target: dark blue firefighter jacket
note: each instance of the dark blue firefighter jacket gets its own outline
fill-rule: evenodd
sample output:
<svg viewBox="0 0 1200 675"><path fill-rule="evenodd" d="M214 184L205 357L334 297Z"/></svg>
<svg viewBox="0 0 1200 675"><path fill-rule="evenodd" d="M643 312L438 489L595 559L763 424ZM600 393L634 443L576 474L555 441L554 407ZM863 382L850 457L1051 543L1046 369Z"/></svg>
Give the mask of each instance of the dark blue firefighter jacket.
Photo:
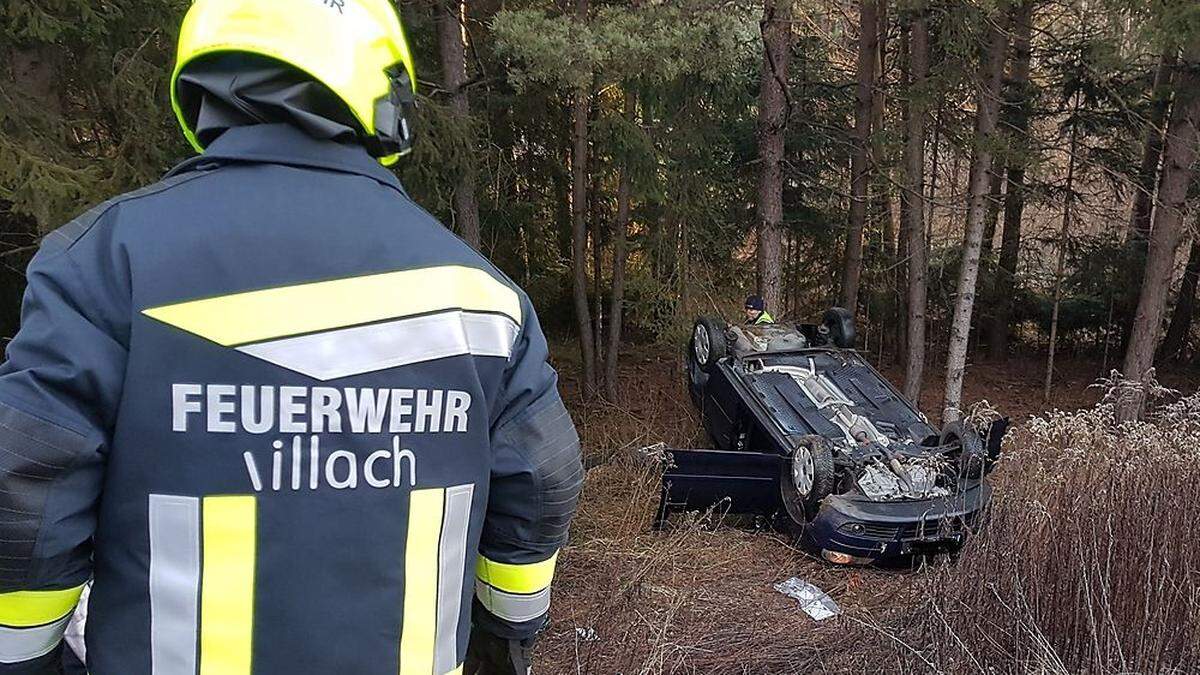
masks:
<svg viewBox="0 0 1200 675"><path fill-rule="evenodd" d="M577 436L558 394L545 340L528 299L512 282L413 203L393 176L358 147L313 139L286 125L232 128L157 184L106 202L47 237L29 269L20 333L10 342L0 376L0 672L47 672L82 584L94 577L87 624L87 662L92 675L217 675L319 673L434 675L460 671L472 622L505 637L527 637L543 625L557 550L563 545L582 477Z"/></svg>

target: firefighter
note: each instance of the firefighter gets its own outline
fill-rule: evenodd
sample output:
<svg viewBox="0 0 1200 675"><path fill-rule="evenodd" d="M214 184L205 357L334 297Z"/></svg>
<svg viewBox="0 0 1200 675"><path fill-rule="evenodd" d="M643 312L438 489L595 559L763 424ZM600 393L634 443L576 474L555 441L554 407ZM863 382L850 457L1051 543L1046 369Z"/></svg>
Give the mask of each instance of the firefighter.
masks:
<svg viewBox="0 0 1200 675"><path fill-rule="evenodd" d="M0 625L0 672L56 672L62 634L85 583L94 578L88 610L86 661L91 675L220 675L326 673L429 675L466 672L527 673L531 640L546 624L551 580L582 481L578 437L558 393L544 337L528 297L508 279L411 201L387 167L412 144L413 66L398 17L389 0L195 0L183 21L169 94L183 133L200 154L172 169L161 182L105 202L47 237L30 266L20 329L0 370Z"/></svg>
<svg viewBox="0 0 1200 675"><path fill-rule="evenodd" d="M775 322L774 318L765 310L765 304L763 298L757 295L750 295L745 302L746 325L752 325L771 324Z"/></svg>

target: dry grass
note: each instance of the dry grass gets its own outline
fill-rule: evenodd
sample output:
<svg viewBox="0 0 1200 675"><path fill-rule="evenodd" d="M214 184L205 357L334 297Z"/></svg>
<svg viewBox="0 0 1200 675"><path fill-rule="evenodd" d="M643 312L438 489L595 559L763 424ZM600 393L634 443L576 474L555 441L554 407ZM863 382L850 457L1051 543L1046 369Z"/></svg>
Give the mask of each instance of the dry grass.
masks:
<svg viewBox="0 0 1200 675"><path fill-rule="evenodd" d="M1200 672L1200 519L1197 487L1200 477L1200 397L1192 397L1160 410L1154 422L1116 425L1109 402L1076 413L1053 412L1034 418L1014 433L1004 465L995 475L996 498L986 527L957 564L913 577L925 590L925 601L905 611L904 624L891 630L919 648L902 655L939 672L1012 671L1119 673L1134 672Z"/></svg>
<svg viewBox="0 0 1200 675"><path fill-rule="evenodd" d="M562 555L554 590L553 623L539 645L539 673L1054 672L1200 672L1200 406L1200 398L1162 408L1155 423L1116 427L1109 406L1035 416L1013 432L1004 462L994 475L997 497L987 526L955 564L905 574L832 567L805 557L776 533L702 514L659 534L649 529L658 499L658 474L636 450L659 441L680 447L703 442L675 362L643 354L628 358L623 370L629 389L624 405L572 406L583 436L589 469L571 542ZM844 616L817 624L771 585L795 575L824 588L847 612ZM569 365L565 385L572 391Z"/></svg>

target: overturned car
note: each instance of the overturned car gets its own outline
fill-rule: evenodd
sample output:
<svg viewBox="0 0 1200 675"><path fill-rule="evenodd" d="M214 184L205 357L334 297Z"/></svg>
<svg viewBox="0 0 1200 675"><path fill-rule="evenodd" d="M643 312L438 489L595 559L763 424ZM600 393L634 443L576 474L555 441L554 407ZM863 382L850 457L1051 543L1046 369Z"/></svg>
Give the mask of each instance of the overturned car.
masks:
<svg viewBox="0 0 1200 675"><path fill-rule="evenodd" d="M854 325L849 311L834 307L816 324L734 326L706 316L697 320L687 350L686 384L716 449L668 449L658 524L662 524L672 512L713 506L733 512L769 514L796 535L803 546L833 563L903 562L928 555L957 552L991 495L985 477L997 457L1007 420L997 420L982 433L957 421L938 430L854 349Z"/></svg>

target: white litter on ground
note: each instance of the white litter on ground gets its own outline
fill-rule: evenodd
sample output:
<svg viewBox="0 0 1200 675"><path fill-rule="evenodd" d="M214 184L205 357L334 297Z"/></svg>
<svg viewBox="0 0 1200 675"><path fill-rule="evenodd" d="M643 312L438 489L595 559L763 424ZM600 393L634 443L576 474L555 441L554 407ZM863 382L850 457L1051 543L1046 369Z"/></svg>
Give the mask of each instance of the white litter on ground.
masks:
<svg viewBox="0 0 1200 675"><path fill-rule="evenodd" d="M817 622L841 614L841 609L829 595L814 585L795 577L793 577L774 585L775 590L798 601L802 610Z"/></svg>

